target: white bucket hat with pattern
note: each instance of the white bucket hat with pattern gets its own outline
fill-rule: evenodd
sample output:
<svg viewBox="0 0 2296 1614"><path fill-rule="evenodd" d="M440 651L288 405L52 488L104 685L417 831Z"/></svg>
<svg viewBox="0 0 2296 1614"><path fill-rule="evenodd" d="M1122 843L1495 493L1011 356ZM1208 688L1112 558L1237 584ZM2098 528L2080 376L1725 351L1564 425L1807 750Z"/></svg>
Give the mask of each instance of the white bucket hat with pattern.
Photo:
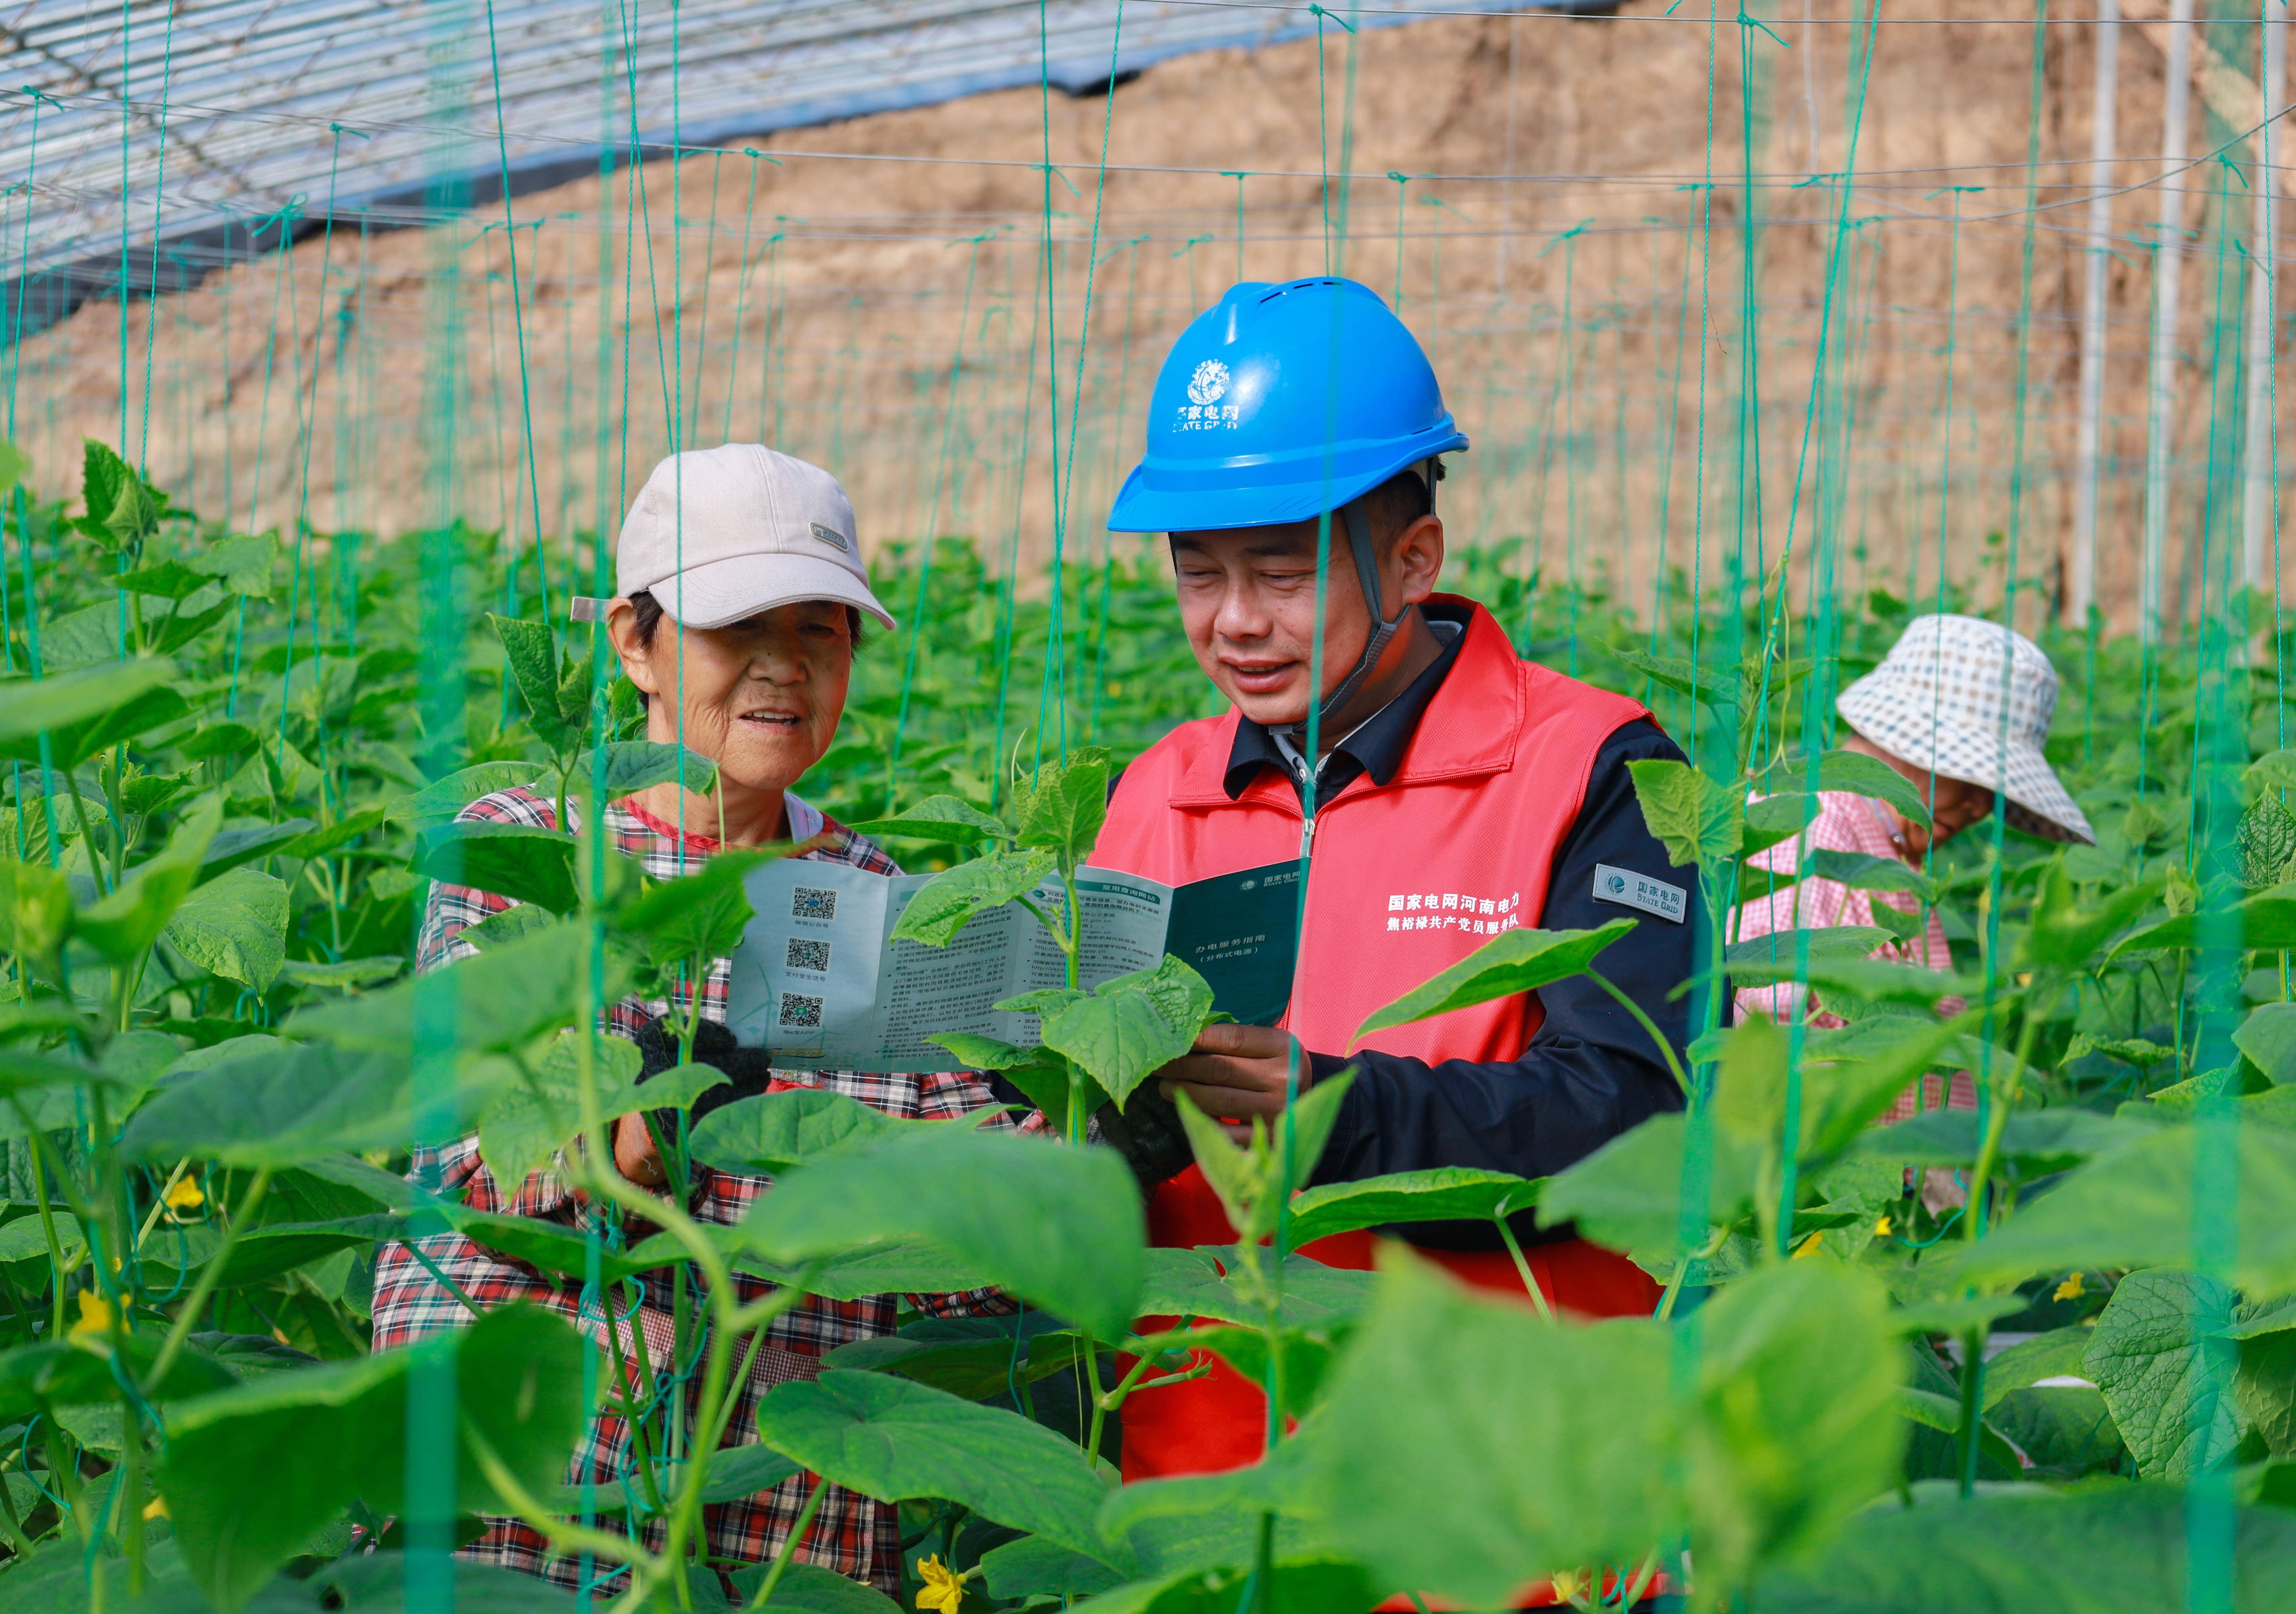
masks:
<svg viewBox="0 0 2296 1614"><path fill-rule="evenodd" d="M1961 614L1932 614L1914 618L1879 667L1842 691L1835 702L1839 714L1857 734L1918 768L1995 790L2005 798L2006 819L2021 829L2051 840L2095 844L2093 828L2046 761L2043 751L2058 696L2059 679L2046 654L2030 639L1998 623Z"/></svg>

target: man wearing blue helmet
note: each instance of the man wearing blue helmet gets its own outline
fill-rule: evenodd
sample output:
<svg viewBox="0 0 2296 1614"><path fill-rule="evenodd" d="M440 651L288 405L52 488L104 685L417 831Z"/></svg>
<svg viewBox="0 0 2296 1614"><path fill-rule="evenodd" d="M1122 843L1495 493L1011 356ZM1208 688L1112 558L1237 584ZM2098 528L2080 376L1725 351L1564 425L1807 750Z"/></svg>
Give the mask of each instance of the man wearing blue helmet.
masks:
<svg viewBox="0 0 2296 1614"><path fill-rule="evenodd" d="M1682 755L1640 704L1524 661L1480 605L1435 591L1445 545L1434 498L1444 455L1466 449L1421 347L1374 292L1348 280L1237 285L1184 333L1159 374L1143 458L1118 495L1111 529L1169 534L1182 619L1199 662L1234 710L1178 729L1124 770L1094 861L1175 885L1309 856L1293 996L1278 1026L1217 1025L1163 1075L1163 1089L1236 1124L1281 1114L1296 1037L1305 1084L1357 1069L1314 1179L1321 1183L1450 1165L1546 1176L1681 1100L1662 1054L1634 1018L1589 981L1569 982L1351 1041L1368 1015L1513 927L1588 928L1627 916L1637 927L1603 954L1603 970L1680 1046L1686 1012L1669 993L1692 972L1692 890L1678 882L1639 811L1627 763ZM1257 1388L1217 1366L1207 1377L1135 1395L1125 1410L1128 1478L1223 1470L1259 1457L1266 1412ZM1539 1242L1527 1215L1519 1227L1541 1289L1554 1304L1591 1315L1648 1312L1657 1288L1625 1259L1569 1239ZM1193 1165L1150 1196L1151 1237L1160 1246L1221 1245L1237 1236ZM1406 1236L1470 1282L1523 1293L1514 1263L1487 1223L1414 1225ZM1327 1264L1369 1267L1371 1236L1348 1235L1309 1247ZM1316 681L1318 553L1329 557Z"/></svg>

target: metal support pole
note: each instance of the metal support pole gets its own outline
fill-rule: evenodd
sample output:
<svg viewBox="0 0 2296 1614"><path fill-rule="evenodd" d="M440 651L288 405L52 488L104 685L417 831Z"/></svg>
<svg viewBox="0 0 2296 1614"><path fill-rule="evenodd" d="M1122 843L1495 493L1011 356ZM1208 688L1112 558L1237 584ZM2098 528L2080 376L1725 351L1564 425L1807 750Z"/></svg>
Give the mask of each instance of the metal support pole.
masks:
<svg viewBox="0 0 2296 1614"><path fill-rule="evenodd" d="M2284 103L2286 0L2262 0L2259 126L2251 187L2253 209L2249 291L2243 518L2243 577L2251 588L2263 591L2272 581L2271 523L2275 389L2271 383L2275 347L2276 182L2273 166L2279 144L2273 118Z"/></svg>
<svg viewBox="0 0 2296 1614"><path fill-rule="evenodd" d="M2073 549L2066 609L2070 626L2085 627L2095 602L2098 480L2106 350L2108 273L2112 241L2120 19L2119 0L2097 0L2089 200L2079 370Z"/></svg>
<svg viewBox="0 0 2296 1614"><path fill-rule="evenodd" d="M2171 0L2161 181L2157 188L2159 212L2153 253L2153 304L2147 402L2147 450L2145 481L2145 516L2140 597L2140 630L2145 642L2153 645L2161 639L2163 574L2169 501L2169 468L2173 428L2171 412L2177 359L2178 285L2182 257L2182 206L2190 95L2190 57L2193 0Z"/></svg>

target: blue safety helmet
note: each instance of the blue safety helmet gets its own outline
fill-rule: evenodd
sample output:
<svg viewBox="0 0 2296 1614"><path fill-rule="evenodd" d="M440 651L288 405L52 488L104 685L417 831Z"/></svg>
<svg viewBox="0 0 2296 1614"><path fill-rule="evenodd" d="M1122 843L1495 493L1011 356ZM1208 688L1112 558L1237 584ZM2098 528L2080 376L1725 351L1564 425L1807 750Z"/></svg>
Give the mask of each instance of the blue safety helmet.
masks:
<svg viewBox="0 0 2296 1614"><path fill-rule="evenodd" d="M1327 276L1281 284L1240 283L1189 325L1167 357L1151 399L1145 455L1119 490L1107 525L1113 531L1161 532L1247 528L1292 523L1333 512L1340 517L1374 627L1356 664L1321 704L1324 721L1342 712L1404 622L1407 606L1389 613L1362 498L1402 471L1419 468L1433 510L1437 457L1469 447L1444 405L1432 367L1412 334L1374 292L1359 283Z"/></svg>
<svg viewBox="0 0 2296 1614"><path fill-rule="evenodd" d="M1163 362L1150 404L1145 455L1120 488L1107 524L1113 531L1152 532L1240 528L1289 523L1338 510L1400 472L1469 446L1444 404L1433 369L1414 337L1372 289L1348 279L1317 277L1281 284L1240 283L1188 326Z"/></svg>

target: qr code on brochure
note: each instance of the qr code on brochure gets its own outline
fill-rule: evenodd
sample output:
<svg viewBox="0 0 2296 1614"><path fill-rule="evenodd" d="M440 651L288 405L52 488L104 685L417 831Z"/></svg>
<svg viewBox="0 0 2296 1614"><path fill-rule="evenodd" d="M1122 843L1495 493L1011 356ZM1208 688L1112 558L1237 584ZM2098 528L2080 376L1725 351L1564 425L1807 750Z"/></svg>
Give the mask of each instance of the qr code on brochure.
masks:
<svg viewBox="0 0 2296 1614"><path fill-rule="evenodd" d="M824 973L828 970L832 944L826 940L791 937L787 940L785 965L788 969L813 973Z"/></svg>
<svg viewBox="0 0 2296 1614"><path fill-rule="evenodd" d="M799 886L794 889L791 913L794 918L828 921L836 918L837 893L835 890Z"/></svg>
<svg viewBox="0 0 2296 1614"><path fill-rule="evenodd" d="M820 996L784 992L781 997L778 1024L783 1029L816 1030L821 1026L824 999Z"/></svg>

